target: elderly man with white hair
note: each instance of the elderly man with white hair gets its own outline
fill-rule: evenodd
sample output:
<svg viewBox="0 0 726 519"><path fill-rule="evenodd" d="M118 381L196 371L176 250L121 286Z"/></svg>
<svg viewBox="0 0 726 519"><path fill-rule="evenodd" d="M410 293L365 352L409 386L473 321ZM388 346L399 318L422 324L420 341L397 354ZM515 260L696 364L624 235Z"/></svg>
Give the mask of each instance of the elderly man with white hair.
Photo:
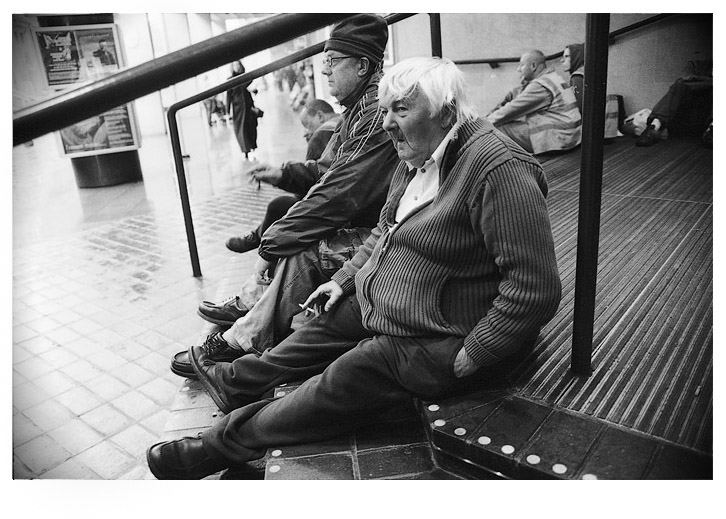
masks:
<svg viewBox="0 0 726 519"><path fill-rule="evenodd" d="M465 96L463 75L449 59L415 57L393 66L379 84L379 102L386 112L384 126L403 162L396 171L377 226L361 249L326 283L315 290L304 304L325 300L325 312L260 357L248 355L237 367L248 404L231 412L199 437L157 443L146 452L149 465L156 478L199 478L262 456L268 447L327 439L376 420L383 411L410 401L411 397L433 398L498 369L499 364L531 342L557 309L561 288L545 199L548 187L538 161L477 116ZM297 389L280 399L261 399L263 394L280 383L308 379Z"/></svg>

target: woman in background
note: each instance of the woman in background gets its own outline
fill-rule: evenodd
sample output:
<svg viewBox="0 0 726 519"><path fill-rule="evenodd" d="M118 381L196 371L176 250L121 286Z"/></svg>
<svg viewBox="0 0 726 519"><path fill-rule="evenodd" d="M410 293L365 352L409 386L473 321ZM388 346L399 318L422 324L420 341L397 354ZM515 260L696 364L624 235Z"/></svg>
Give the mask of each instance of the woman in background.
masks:
<svg viewBox="0 0 726 519"><path fill-rule="evenodd" d="M579 110L582 115L582 97L584 85L584 44L571 44L566 46L563 52L562 61L564 70L570 74L570 86L573 87Z"/></svg>
<svg viewBox="0 0 726 519"><path fill-rule="evenodd" d="M227 109L231 112L234 126L235 134L241 150L247 160L249 152L257 148L257 118L262 116L262 111L255 107L251 93L248 89L250 82L242 84L227 91ZM230 77L234 77L244 73L245 69L240 60L238 60L231 64L232 74Z"/></svg>

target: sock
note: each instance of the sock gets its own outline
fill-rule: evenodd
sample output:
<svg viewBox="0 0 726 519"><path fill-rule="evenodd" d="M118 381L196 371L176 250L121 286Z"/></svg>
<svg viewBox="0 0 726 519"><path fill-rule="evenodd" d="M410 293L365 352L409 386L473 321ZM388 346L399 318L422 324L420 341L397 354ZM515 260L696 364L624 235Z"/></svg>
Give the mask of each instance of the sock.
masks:
<svg viewBox="0 0 726 519"><path fill-rule="evenodd" d="M651 125L653 125L655 130L658 131L660 131L661 127L661 123L659 119L655 118L651 121Z"/></svg>
<svg viewBox="0 0 726 519"><path fill-rule="evenodd" d="M222 337L231 347L235 349L241 350L243 349L234 336L231 328L222 333Z"/></svg>

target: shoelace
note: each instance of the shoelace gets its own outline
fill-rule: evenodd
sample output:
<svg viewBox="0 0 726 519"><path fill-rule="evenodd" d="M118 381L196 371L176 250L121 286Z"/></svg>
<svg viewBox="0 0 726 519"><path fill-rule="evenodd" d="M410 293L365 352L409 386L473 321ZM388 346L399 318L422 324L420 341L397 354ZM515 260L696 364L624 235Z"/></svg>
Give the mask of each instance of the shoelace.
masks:
<svg viewBox="0 0 726 519"><path fill-rule="evenodd" d="M218 351L226 347L226 341L222 338L222 334L220 332L216 332L209 335L203 345L201 346L203 351L205 352L207 356L212 356Z"/></svg>

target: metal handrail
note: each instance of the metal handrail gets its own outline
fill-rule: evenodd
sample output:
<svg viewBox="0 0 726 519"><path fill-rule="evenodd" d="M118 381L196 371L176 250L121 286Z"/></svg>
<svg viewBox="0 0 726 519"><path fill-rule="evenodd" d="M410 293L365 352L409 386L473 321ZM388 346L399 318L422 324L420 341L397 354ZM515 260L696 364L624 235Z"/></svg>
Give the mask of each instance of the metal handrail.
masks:
<svg viewBox="0 0 726 519"><path fill-rule="evenodd" d="M264 75L324 51L324 41L308 47L249 72L234 77L214 87L172 104L167 111L167 118L182 207L192 269L194 277L202 277L188 192L178 124L176 117L177 111L234 87L251 81ZM384 17L389 25L413 16L415 13L395 13ZM343 18L351 16L356 13L347 13Z"/></svg>
<svg viewBox="0 0 726 519"><path fill-rule="evenodd" d="M84 86L18 111L13 116L13 146L17 145L56 130L60 129L220 66L290 40L350 16L350 13L306 13L302 14L279 14L206 40Z"/></svg>
<svg viewBox="0 0 726 519"><path fill-rule="evenodd" d="M606 40L611 44L618 38L623 35L673 16L681 13L661 13L634 23L609 33ZM497 68L500 63L516 63L520 61L520 57L495 58L469 59L454 60L454 63L458 65L488 64L493 68ZM559 58L563 55L563 51L561 51L545 56L547 61Z"/></svg>

